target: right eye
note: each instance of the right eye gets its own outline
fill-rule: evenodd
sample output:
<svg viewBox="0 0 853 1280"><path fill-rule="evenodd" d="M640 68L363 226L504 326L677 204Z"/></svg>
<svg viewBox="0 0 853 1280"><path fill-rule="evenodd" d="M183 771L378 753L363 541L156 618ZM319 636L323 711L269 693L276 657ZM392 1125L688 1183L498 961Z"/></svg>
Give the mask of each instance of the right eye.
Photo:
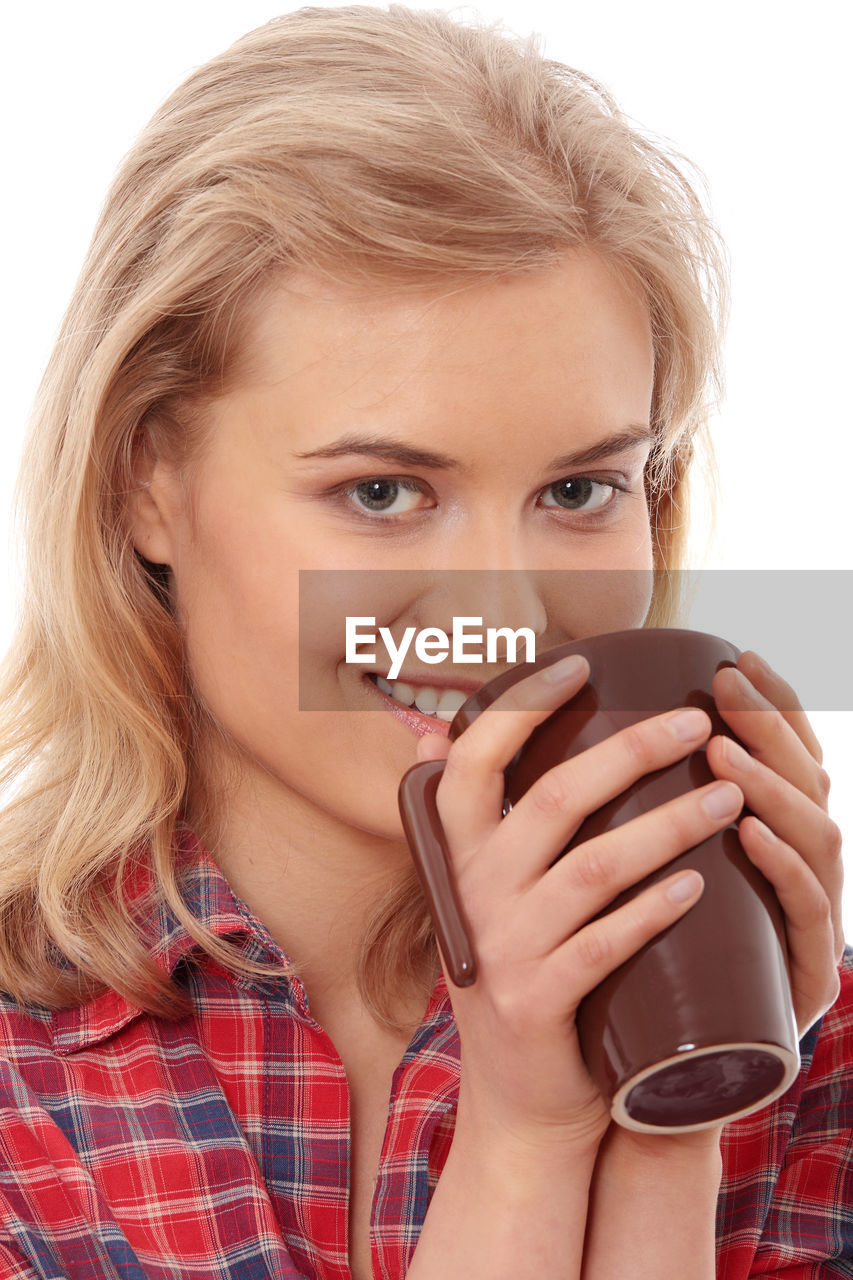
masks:
<svg viewBox="0 0 853 1280"><path fill-rule="evenodd" d="M425 495L425 488L417 481L392 477L371 477L354 485L350 485L337 491L338 496L349 498L359 515L369 514L399 516L416 509L415 495Z"/></svg>

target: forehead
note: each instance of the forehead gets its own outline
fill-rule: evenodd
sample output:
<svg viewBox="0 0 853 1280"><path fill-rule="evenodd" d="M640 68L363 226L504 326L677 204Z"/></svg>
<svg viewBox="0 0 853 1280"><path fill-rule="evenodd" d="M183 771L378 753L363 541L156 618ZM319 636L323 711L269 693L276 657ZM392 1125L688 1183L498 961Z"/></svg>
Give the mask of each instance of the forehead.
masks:
<svg viewBox="0 0 853 1280"><path fill-rule="evenodd" d="M246 329L237 394L260 403L285 405L290 434L314 436L319 429L357 425L357 418L434 433L453 423L459 431L466 421L491 424L493 430L535 424L544 431L577 423L608 430L649 418L654 367L651 328L647 307L637 287L594 252L585 250L568 254L552 266L491 281L405 289L389 284L360 285L332 282L305 274L289 276L261 299Z"/></svg>
<svg viewBox="0 0 853 1280"><path fill-rule="evenodd" d="M375 342L392 338L399 347L408 346L424 353L447 337L453 345L462 337L467 343L462 355L481 344L487 351L493 336L533 338L545 344L550 331L581 349L597 347L603 338L635 340L639 328L652 348L648 308L638 286L596 252L584 248L567 254L552 266L492 279L418 286L395 283L354 284L301 273L288 276L260 299L246 330L247 373L264 374L289 354L295 358L303 347L324 347L326 356L375 355Z"/></svg>

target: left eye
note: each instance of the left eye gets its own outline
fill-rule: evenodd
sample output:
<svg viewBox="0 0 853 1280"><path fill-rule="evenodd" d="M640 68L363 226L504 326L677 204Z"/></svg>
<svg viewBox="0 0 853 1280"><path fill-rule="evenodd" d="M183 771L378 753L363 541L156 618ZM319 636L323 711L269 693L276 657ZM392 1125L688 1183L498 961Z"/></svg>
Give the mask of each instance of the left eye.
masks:
<svg viewBox="0 0 853 1280"><path fill-rule="evenodd" d="M616 484L593 480L588 477L567 477L547 487L543 492L543 504L547 506L558 506L565 509L576 510L582 509L593 510L607 504L617 487ZM552 502L547 501L549 496L554 498Z"/></svg>
<svg viewBox="0 0 853 1280"><path fill-rule="evenodd" d="M345 494L355 500L362 510L381 513L402 514L414 508L416 495L423 495L423 489L413 482L391 478L375 477L344 490ZM404 499L403 504L397 504L402 495Z"/></svg>

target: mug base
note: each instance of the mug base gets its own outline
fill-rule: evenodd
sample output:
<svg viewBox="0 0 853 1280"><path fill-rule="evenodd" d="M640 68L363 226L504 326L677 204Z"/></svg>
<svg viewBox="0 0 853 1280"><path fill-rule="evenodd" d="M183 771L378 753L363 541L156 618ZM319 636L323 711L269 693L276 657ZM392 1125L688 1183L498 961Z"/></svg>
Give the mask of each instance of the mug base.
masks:
<svg viewBox="0 0 853 1280"><path fill-rule="evenodd" d="M799 1070L799 1055L775 1044L738 1042L687 1049L634 1074L615 1094L611 1107L612 1119L621 1126L638 1132L681 1133L700 1131L747 1115L768 1104L790 1087Z"/></svg>

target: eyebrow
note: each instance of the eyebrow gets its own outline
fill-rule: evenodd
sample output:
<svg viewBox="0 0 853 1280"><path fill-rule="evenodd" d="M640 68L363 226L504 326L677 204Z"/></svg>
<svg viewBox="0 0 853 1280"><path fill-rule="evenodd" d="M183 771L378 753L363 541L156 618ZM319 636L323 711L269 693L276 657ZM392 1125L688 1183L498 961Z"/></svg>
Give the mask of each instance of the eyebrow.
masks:
<svg viewBox="0 0 853 1280"><path fill-rule="evenodd" d="M352 455L365 456L402 465L435 470L464 472L468 470L462 463L448 455L414 447L400 440L388 437L366 436L350 433L331 443L313 450L293 454L298 459L329 459ZM647 424L637 424L602 439L587 448L558 456L545 468L549 471L569 470L591 464L655 438L655 431Z"/></svg>

